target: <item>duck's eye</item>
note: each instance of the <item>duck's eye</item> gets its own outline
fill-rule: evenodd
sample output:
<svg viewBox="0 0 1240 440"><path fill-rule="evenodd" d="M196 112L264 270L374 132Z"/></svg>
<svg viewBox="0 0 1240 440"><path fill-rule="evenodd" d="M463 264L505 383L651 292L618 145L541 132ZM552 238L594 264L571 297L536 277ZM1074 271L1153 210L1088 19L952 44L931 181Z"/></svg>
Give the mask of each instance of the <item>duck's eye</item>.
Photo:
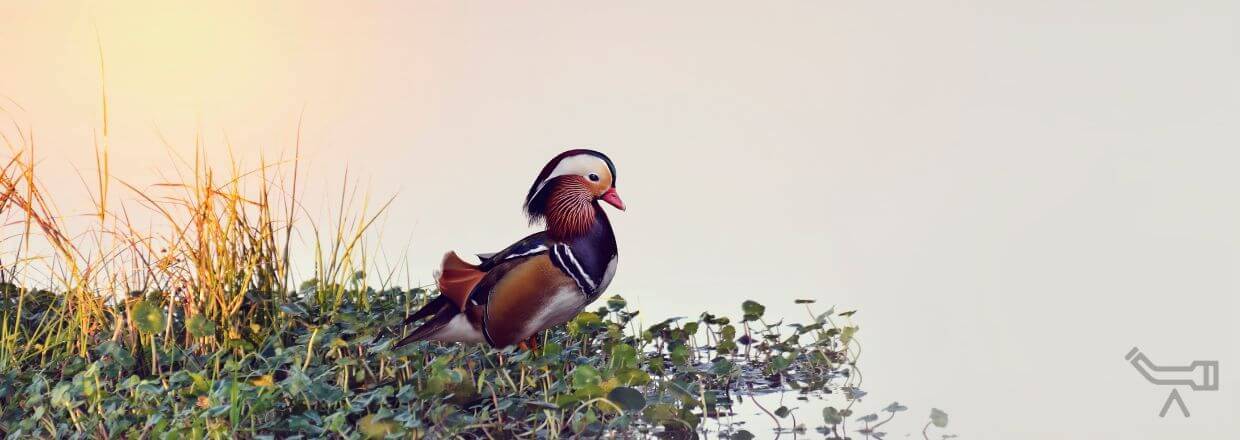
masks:
<svg viewBox="0 0 1240 440"><path fill-rule="evenodd" d="M594 182L598 182L600 179L599 175L595 174L596 173L592 173L587 176L589 180Z"/></svg>

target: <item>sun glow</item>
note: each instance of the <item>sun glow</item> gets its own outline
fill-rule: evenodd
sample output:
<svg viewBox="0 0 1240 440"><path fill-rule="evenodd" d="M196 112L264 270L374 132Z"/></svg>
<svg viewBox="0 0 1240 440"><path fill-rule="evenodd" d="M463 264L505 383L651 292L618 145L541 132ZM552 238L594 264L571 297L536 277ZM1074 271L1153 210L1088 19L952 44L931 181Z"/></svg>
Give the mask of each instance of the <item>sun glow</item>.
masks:
<svg viewBox="0 0 1240 440"><path fill-rule="evenodd" d="M309 119L301 134L316 144L333 144L360 131L345 114L368 106L361 102L381 82L372 80L379 51L376 38L366 18L338 17L326 9L240 1L183 2L182 1L82 1L9 5L0 17L0 53L5 54L3 62L20 64L0 74L0 121L35 133L36 158L72 165L48 168L47 180L74 185L79 180L76 169L91 168L91 146L103 141L103 95L106 91L108 120L107 140L114 174L155 176L168 163L168 145L187 157L197 144L222 159L234 153L249 163L258 162L257 148L267 152L269 158L290 155L303 110Z"/></svg>

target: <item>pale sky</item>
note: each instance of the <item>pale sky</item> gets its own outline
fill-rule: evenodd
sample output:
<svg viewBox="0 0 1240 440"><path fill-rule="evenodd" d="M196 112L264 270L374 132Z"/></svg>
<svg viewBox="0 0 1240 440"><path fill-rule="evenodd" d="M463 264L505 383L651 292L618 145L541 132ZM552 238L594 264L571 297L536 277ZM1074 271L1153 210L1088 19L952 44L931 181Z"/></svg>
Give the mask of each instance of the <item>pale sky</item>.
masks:
<svg viewBox="0 0 1240 440"><path fill-rule="evenodd" d="M114 174L139 185L158 183L170 160L156 132L187 153L200 132L211 154L224 161L228 142L245 162L290 152L300 114L311 203L331 199L346 167L375 200L398 195L382 229L387 253L408 253L413 274L426 282L442 251L489 252L530 232L520 211L523 194L545 161L567 147L593 147L614 159L627 212L613 214L622 260L610 292L627 296L649 320L710 310L735 313L744 298L762 301L771 315L802 319L795 297L859 311L867 401L874 410L896 399L914 410L888 426L898 437L919 431L931 406L945 409L962 438L1237 438L1240 389L1235 295L1240 294L1240 197L1238 3L1225 1L785 2L770 4L727 2L394 2L363 6L333 2L0 2L0 107L35 134L45 180L66 214L89 212L88 198L73 169L93 167L91 139L100 119L98 43L105 54ZM1221 360L1221 391L1184 393L1193 417L1156 417L1168 389L1145 383L1122 358L1135 345L1156 361Z"/></svg>

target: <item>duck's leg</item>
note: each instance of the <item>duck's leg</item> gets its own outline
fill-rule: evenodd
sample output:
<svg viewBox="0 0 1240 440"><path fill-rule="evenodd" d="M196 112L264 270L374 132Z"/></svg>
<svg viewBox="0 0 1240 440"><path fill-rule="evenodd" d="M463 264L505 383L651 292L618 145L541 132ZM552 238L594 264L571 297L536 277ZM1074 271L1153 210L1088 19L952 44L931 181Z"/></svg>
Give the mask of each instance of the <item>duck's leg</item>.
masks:
<svg viewBox="0 0 1240 440"><path fill-rule="evenodd" d="M532 335L527 339L523 341L518 343L518 348L525 351L531 351L536 350L539 346L537 338L537 335Z"/></svg>

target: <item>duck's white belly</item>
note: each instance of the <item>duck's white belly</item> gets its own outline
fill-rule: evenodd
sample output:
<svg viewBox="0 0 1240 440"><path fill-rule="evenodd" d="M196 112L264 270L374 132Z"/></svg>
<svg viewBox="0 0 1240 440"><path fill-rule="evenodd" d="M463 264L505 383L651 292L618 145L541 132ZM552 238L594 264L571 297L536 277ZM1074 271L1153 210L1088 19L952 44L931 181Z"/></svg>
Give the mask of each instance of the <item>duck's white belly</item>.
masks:
<svg viewBox="0 0 1240 440"><path fill-rule="evenodd" d="M432 339L443 342L480 343L485 341L482 333L469 322L465 314L462 313L457 315L442 328L433 335Z"/></svg>
<svg viewBox="0 0 1240 440"><path fill-rule="evenodd" d="M586 298L575 285L571 285L558 288L548 297L537 313L524 328L524 334L521 339L527 338L545 329L568 322L584 309Z"/></svg>

